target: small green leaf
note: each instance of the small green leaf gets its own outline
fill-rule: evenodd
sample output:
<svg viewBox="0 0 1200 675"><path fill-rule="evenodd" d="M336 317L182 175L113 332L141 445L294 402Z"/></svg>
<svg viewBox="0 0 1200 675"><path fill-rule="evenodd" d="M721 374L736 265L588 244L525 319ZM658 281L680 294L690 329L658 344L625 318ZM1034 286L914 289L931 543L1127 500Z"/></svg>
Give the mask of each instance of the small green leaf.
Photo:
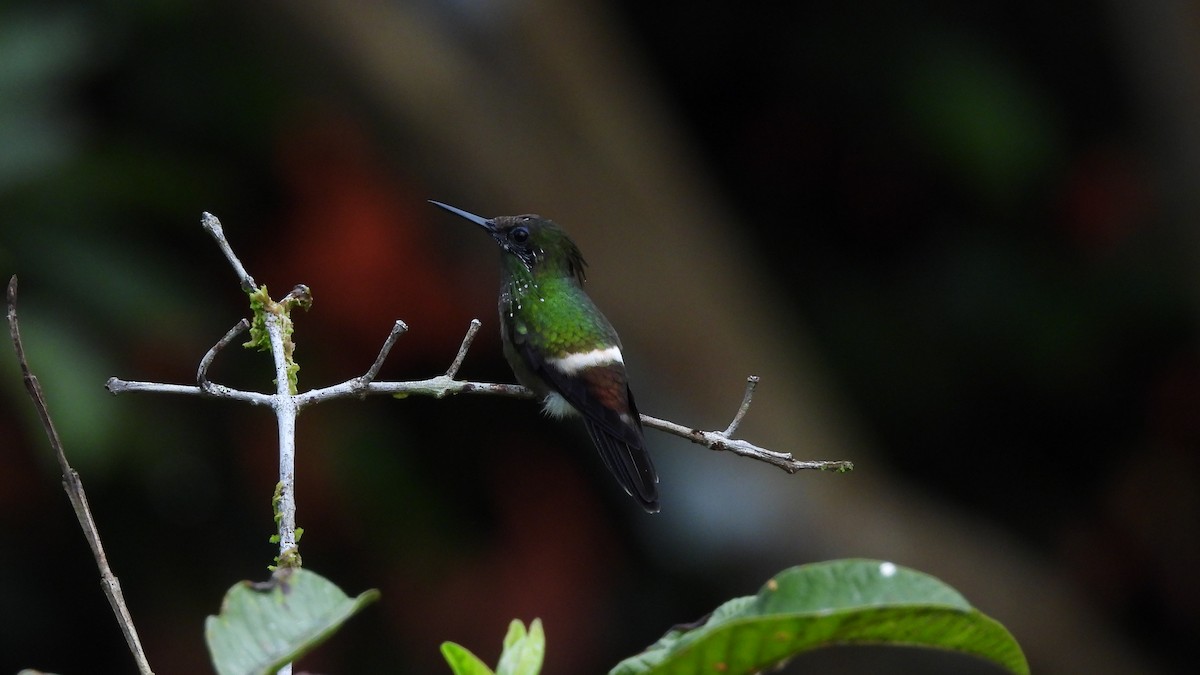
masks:
<svg viewBox="0 0 1200 675"><path fill-rule="evenodd" d="M223 600L220 615L207 617L205 630L210 656L219 675L245 675L276 672L282 666L297 659L331 636L346 620L379 597L379 591L371 589L352 599L333 584L316 573L301 569L281 569L266 583L241 582L230 589Z"/></svg>
<svg viewBox="0 0 1200 675"><path fill-rule="evenodd" d="M442 653L455 675L538 675L543 662L545 643L544 633L540 619L534 619L529 626L528 632L521 621L515 619L511 622L503 643L503 650L495 673L467 649L453 642L444 642L441 647Z"/></svg>
<svg viewBox="0 0 1200 675"><path fill-rule="evenodd" d="M535 618L530 624L528 633L520 620L514 619L511 623L504 641L504 647L496 671L496 675L537 675L540 671L544 658L545 640L541 620Z"/></svg>
<svg viewBox="0 0 1200 675"><path fill-rule="evenodd" d="M493 671L467 649L453 642L444 642L441 646L441 650L454 675L494 675Z"/></svg>
<svg viewBox="0 0 1200 675"><path fill-rule="evenodd" d="M789 568L769 581L756 596L734 599L722 605L700 626L671 631L649 649L618 664L609 675L688 675L717 672L733 675L756 673L776 666L801 653L833 645L872 644L933 647L973 655L993 662L1017 675L1028 675L1029 667L1019 646L1003 626L971 607L957 591L928 575L886 562L867 560L841 560Z"/></svg>

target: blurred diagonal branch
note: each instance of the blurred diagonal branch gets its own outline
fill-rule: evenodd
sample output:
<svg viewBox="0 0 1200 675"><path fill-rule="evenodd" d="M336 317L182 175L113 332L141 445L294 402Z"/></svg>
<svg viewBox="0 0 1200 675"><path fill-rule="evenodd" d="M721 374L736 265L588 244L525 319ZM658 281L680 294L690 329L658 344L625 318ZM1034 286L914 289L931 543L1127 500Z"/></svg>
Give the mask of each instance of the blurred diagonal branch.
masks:
<svg viewBox="0 0 1200 675"><path fill-rule="evenodd" d="M26 357L19 329L17 314L17 278L15 274L10 280L7 290L7 317L10 328L10 335L28 393L34 404L47 436L62 471L64 488L70 500L81 527L92 551L101 575L101 585L112 608L140 673L153 674L142 647L118 579L109 565L98 530L89 506L81 478L67 460L63 446L52 419L38 378L32 373Z"/></svg>

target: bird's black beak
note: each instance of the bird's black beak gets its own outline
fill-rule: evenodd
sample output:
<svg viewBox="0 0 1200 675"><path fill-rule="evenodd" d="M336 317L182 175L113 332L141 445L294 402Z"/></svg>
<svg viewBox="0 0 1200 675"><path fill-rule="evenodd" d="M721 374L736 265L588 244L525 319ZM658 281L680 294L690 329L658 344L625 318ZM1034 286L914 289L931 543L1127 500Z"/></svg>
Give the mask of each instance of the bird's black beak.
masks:
<svg viewBox="0 0 1200 675"><path fill-rule="evenodd" d="M495 224L493 220L482 217L452 206L433 200L427 200L432 204L459 216L482 227L490 233L495 233Z"/></svg>

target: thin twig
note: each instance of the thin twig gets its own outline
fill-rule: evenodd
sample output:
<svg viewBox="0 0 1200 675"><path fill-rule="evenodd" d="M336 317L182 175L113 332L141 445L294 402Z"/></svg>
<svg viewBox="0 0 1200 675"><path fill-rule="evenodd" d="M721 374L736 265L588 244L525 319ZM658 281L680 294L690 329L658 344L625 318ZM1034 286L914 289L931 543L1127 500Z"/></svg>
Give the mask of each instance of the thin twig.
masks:
<svg viewBox="0 0 1200 675"><path fill-rule="evenodd" d="M245 292L250 293L257 289L257 285L234 253L224 234L222 225L216 216L205 211L201 217L201 226L213 236L222 252L230 263L238 277L241 287Z"/></svg>
<svg viewBox="0 0 1200 675"><path fill-rule="evenodd" d="M205 391L196 385L187 385L139 381L132 381L114 377L110 377L105 386L108 391L113 394L132 393L153 393L197 396L211 398L218 398L241 401L256 405L271 406L273 401L273 395L234 389L220 384L212 383L209 391Z"/></svg>
<svg viewBox="0 0 1200 675"><path fill-rule="evenodd" d="M111 376L106 382L105 387L111 394L134 393L156 393L204 396L208 395L214 396L217 394L209 394L203 391L199 386L140 381L131 381Z"/></svg>
<svg viewBox="0 0 1200 675"><path fill-rule="evenodd" d="M364 388L374 380L395 343L402 334L408 330L407 326L402 320L397 320L383 344L375 361L365 374L358 379Z"/></svg>
<svg viewBox="0 0 1200 675"><path fill-rule="evenodd" d="M226 347L239 335L248 329L250 324L248 320L243 318L222 337L202 358L197 371L197 383L201 390L210 395L214 395L215 386L207 379L207 373L217 354Z"/></svg>
<svg viewBox="0 0 1200 675"><path fill-rule="evenodd" d="M732 421L723 433L724 436L728 438L734 433L749 409L752 399L754 391L759 381L759 376L752 375L747 377L747 382L742 402Z"/></svg>
<svg viewBox="0 0 1200 675"><path fill-rule="evenodd" d="M795 473L801 470L816 470L845 472L853 469L852 462L842 460L828 461L805 461L795 460L790 453L778 452L760 447L743 440L729 438L721 432L701 430L687 427L668 421L642 414L641 419L644 426L675 435L716 451L728 451L737 455L762 461L780 468L789 473Z"/></svg>
<svg viewBox="0 0 1200 675"><path fill-rule="evenodd" d="M481 326L481 322L477 319L473 318L456 355L446 373L446 377L454 378L460 369L465 359L468 350Z"/></svg>
<svg viewBox="0 0 1200 675"><path fill-rule="evenodd" d="M67 460L60 438L53 423L40 383L28 364L20 334L17 316L17 278L15 274L10 280L7 291L7 317L10 327L10 334L26 387L38 413L51 446L55 453L63 475L63 486L72 504L78 521L91 548L101 576L101 584L117 619L140 673L152 675L152 671L140 642L132 617L125 602L119 581L109 566L99 533L88 504L85 491L80 477Z"/></svg>
<svg viewBox="0 0 1200 675"><path fill-rule="evenodd" d="M473 394L494 395L518 398L533 398L534 394L522 385L458 380L443 375L423 380L405 381L376 381L363 385L358 378L324 388L312 390L296 395L297 406L303 408L316 403L351 396L363 397L367 395L423 396L441 399L456 394Z"/></svg>
<svg viewBox="0 0 1200 675"><path fill-rule="evenodd" d="M296 553L296 506L294 490L295 482L295 440L296 418L299 410L288 376L288 365L284 353L282 317L269 311L264 322L270 339L275 368L277 389L273 404L276 413L279 439L279 482L278 525L280 560L281 565Z"/></svg>

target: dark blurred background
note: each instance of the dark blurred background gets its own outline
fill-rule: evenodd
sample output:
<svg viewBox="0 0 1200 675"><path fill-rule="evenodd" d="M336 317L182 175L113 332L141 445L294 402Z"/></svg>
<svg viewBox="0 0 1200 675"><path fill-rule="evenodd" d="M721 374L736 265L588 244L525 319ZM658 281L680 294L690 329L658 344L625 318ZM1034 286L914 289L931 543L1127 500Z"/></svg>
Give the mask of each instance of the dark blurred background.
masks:
<svg viewBox="0 0 1200 675"><path fill-rule="evenodd" d="M457 640L494 664L508 620L543 618L548 636L547 673L597 673L787 566L840 557L882 557L938 575L1015 632L1037 673L1185 673L1200 634L1200 391L1194 222L1200 187L1200 10L1195 3L973 2L716 3L545 1L162 2L11 2L0 5L0 274L19 274L25 339L156 671L210 673L201 627L232 582L266 577L275 469L274 421L263 409L193 398L105 393L107 377L190 383L202 353L247 311L232 271L198 224L200 211L216 212L251 273L277 296L301 281L313 287L315 308L297 320L301 387L329 385L364 372L396 318L410 324L382 373L387 379L424 378L445 370L471 317L485 322L463 376L511 382L495 333L496 251L485 235L423 203L433 197L488 216L536 211L567 226L591 262L591 292L621 331L642 412L713 430L728 424L749 373L763 378L742 435L805 459L853 459L855 473L795 475L649 433L662 478L662 514L647 517L613 485L579 428L544 420L531 402L477 398L341 401L305 411L299 424L298 502L305 564L353 594L377 586L384 597L299 666L317 672L444 673L438 643ZM0 671L133 672L8 347L0 374ZM996 673L954 654L847 648L799 658L787 673ZM222 384L269 390L268 356L227 350L210 375Z"/></svg>

